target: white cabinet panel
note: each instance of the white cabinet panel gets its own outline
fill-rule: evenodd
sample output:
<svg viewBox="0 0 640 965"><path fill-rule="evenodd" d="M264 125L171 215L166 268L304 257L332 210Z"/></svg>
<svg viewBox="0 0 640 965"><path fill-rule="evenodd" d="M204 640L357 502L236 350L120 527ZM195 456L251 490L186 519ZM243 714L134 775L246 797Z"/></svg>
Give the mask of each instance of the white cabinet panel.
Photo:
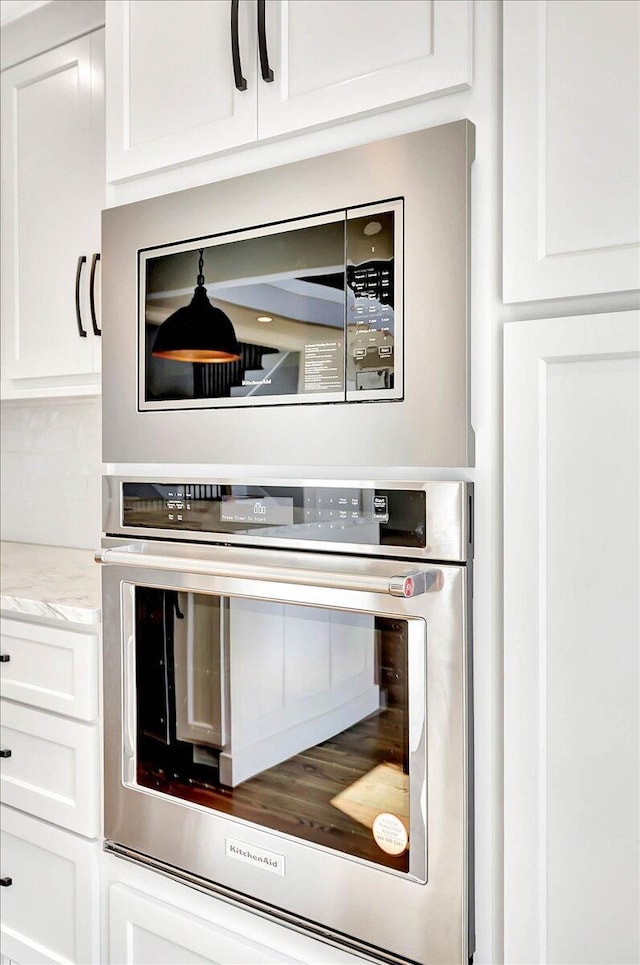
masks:
<svg viewBox="0 0 640 965"><path fill-rule="evenodd" d="M112 879L108 887L108 929L109 951L107 961L112 965L195 965L214 963L221 965L248 965L252 963L307 963L311 965L339 965L363 960L310 936L298 933L279 923L212 896L204 894L144 869L105 855L105 876Z"/></svg>
<svg viewBox="0 0 640 965"><path fill-rule="evenodd" d="M2 953L19 964L37 963L61 965L72 963L87 965L99 962L99 909L98 864L100 844L85 841L73 835L3 806L1 818L1 874L12 879L12 886L2 889Z"/></svg>
<svg viewBox="0 0 640 965"><path fill-rule="evenodd" d="M189 0L154 2L135 0L107 0L107 62L109 66L109 85L107 101L107 175L110 182L193 160L241 145L256 138L256 22L254 2L241 2L239 8L239 38L242 69L248 88L239 92L234 83L230 31L230 3Z"/></svg>
<svg viewBox="0 0 640 965"><path fill-rule="evenodd" d="M1 776L2 800L7 804L89 837L97 837L100 827L99 807L100 767L99 730L97 726L69 720L3 700L0 729L2 746L11 750L11 756L2 760Z"/></svg>
<svg viewBox="0 0 640 965"><path fill-rule="evenodd" d="M333 121L367 111L377 110L399 103L462 89L471 85L472 43L472 4L464 0L396 0L392 3L371 3L365 0L267 0L266 15L269 61L274 73L273 83L259 82L258 136L264 138Z"/></svg>
<svg viewBox="0 0 640 965"><path fill-rule="evenodd" d="M635 289L640 286L640 5L634 0L521 0L504 4L504 300L512 302Z"/></svg>
<svg viewBox="0 0 640 965"><path fill-rule="evenodd" d="M116 884L111 887L109 895L110 915L110 962L131 965L173 965L177 962L198 965L202 963L231 963L239 965L246 963L295 962L293 958L278 952L274 958L274 950L252 941L244 934L238 934L158 901L150 897Z"/></svg>
<svg viewBox="0 0 640 965"><path fill-rule="evenodd" d="M80 385L78 377L89 377L100 369L100 339L93 332L90 317L89 280L93 254L100 252L100 214L105 194L104 137L104 31L98 31L11 68L2 75L2 168L3 372L7 396L20 389L24 379L67 378L70 384ZM75 290L78 259L82 257L79 298L82 325L87 334L81 338L77 324ZM88 379L96 392L97 379Z"/></svg>
<svg viewBox="0 0 640 965"><path fill-rule="evenodd" d="M110 184L199 160L252 142L327 124L356 115L469 87L471 83L473 6L470 0L399 0L371 3L366 0L266 0L266 45L273 82L263 80L259 60L256 0L242 0L239 4L239 51L246 90L236 88L232 61L230 0L106 0L108 85L107 108L107 174Z"/></svg>
<svg viewBox="0 0 640 965"><path fill-rule="evenodd" d="M640 711L638 685L640 665L638 593L640 579L640 312L621 313L507 324L505 333L505 960L509 962L590 963L632 963L640 960L640 847L637 831L640 802Z"/></svg>
<svg viewBox="0 0 640 965"><path fill-rule="evenodd" d="M94 634L87 634L7 619L0 619L0 646L3 654L10 659L0 665L0 696L87 721L96 720L98 713L98 637Z"/></svg>

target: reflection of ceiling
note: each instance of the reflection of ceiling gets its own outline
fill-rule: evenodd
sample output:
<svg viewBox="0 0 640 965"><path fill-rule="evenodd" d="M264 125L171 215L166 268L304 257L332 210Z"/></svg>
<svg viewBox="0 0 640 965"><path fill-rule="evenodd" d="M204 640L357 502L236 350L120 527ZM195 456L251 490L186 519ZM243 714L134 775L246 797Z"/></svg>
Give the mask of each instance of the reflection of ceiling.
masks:
<svg viewBox="0 0 640 965"><path fill-rule="evenodd" d="M303 351L306 343L319 339L332 340L336 338L336 326L305 322L271 313L273 321L265 324L257 321L255 309L233 304L217 297L214 304L227 314L232 321L238 340L245 342L273 347L281 351ZM147 323L158 326L172 313L187 303L192 292L191 288L186 293L181 292L147 303L145 318ZM342 309L340 325L342 327Z"/></svg>
<svg viewBox="0 0 640 965"><path fill-rule="evenodd" d="M299 320L304 323L325 325L342 328L344 323L344 292L325 284L314 284L313 280L282 276L269 279L242 281L205 283L209 297L217 301L222 300L229 304L250 308L262 314L276 315ZM190 300L194 288L147 295L147 316L150 308L176 298L183 304Z"/></svg>

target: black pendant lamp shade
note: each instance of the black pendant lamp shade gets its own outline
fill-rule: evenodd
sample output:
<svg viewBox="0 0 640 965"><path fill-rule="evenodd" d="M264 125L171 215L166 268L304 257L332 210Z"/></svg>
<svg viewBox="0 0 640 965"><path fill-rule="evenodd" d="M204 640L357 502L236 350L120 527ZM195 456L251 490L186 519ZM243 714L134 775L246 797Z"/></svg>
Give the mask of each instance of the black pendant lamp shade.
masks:
<svg viewBox="0 0 640 965"><path fill-rule="evenodd" d="M203 265L203 249L199 250L199 271L193 297L189 305L179 308L164 321L159 329L153 347L152 356L187 362L206 363L230 362L240 359L241 352L232 323L225 313L211 304L204 286Z"/></svg>

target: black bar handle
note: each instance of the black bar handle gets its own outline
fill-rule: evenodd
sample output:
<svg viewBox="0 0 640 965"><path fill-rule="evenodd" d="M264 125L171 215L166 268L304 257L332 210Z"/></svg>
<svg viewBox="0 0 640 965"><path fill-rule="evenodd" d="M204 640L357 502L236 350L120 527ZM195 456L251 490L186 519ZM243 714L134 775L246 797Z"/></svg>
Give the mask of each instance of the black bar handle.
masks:
<svg viewBox="0 0 640 965"><path fill-rule="evenodd" d="M266 23L265 0L258 0L257 8L258 10L257 20L258 24L258 39L262 80L269 83L274 81L274 74L269 65L266 32Z"/></svg>
<svg viewBox="0 0 640 965"><path fill-rule="evenodd" d="M3 876L5 877L0 878L0 886L7 887L11 886L13 882L11 877L7 876Z"/></svg>
<svg viewBox="0 0 640 965"><path fill-rule="evenodd" d="M90 294L90 309L91 319L94 335L99 336L103 333L102 332L97 323L95 303L95 278L97 262L100 260L100 253L94 253L92 257L90 272L90 286L89 290Z"/></svg>
<svg viewBox="0 0 640 965"><path fill-rule="evenodd" d="M87 333L84 329L82 323L80 301L80 285L82 266L86 261L86 256L82 255L78 257L75 285L75 294L76 316L79 337L87 338Z"/></svg>
<svg viewBox="0 0 640 965"><path fill-rule="evenodd" d="M8 748L0 748L0 758L10 758L12 755L12 751Z"/></svg>
<svg viewBox="0 0 640 965"><path fill-rule="evenodd" d="M239 43L239 0L231 0L231 44L234 78L235 85L238 91L245 91L247 88L247 82L242 72Z"/></svg>
<svg viewBox="0 0 640 965"><path fill-rule="evenodd" d="M0 652L0 663L5 663L10 661L10 654L6 652Z"/></svg>

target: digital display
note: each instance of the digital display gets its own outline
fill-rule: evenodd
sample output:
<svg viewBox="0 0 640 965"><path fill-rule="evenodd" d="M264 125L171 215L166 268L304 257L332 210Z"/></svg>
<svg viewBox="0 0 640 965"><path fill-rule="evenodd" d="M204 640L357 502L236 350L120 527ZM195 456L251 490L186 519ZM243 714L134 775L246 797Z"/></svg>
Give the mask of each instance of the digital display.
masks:
<svg viewBox="0 0 640 965"><path fill-rule="evenodd" d="M220 508L220 520L223 522L274 525L292 525L294 520L294 505L293 498L287 497L223 497Z"/></svg>

